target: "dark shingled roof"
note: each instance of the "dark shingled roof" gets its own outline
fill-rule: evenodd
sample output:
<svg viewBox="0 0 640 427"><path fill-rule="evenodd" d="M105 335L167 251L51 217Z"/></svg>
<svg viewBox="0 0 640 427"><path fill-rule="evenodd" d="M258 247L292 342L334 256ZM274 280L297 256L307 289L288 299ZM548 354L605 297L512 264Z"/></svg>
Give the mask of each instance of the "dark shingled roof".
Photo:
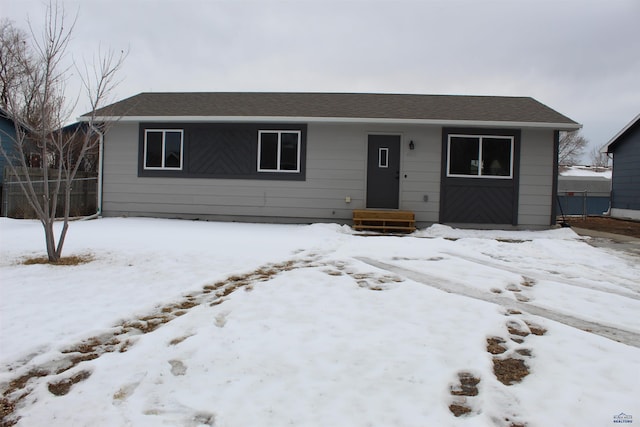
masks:
<svg viewBox="0 0 640 427"><path fill-rule="evenodd" d="M194 92L190 93L142 93L115 103L96 112L99 117L261 117L349 119L389 119L439 121L508 122L550 124L559 124L570 127L578 127L577 123L543 104L529 97L474 96L388 94L326 93L270 93L230 92Z"/></svg>

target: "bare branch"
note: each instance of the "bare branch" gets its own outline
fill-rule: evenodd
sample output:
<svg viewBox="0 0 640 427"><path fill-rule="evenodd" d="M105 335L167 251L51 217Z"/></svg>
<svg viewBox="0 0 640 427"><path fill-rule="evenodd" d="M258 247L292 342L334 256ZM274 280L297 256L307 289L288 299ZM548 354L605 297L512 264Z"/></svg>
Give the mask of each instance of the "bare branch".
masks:
<svg viewBox="0 0 640 427"><path fill-rule="evenodd" d="M574 165L578 163L585 149L588 145L588 141L584 137L580 135L579 131L575 131L573 132L568 132L561 136L559 144L559 150L558 161L560 165Z"/></svg>
<svg viewBox="0 0 640 427"><path fill-rule="evenodd" d="M0 135L4 141L10 138L12 149L9 153L4 146L0 146L0 154L8 160L8 167L44 228L47 251L50 261L55 261L60 258L68 227L72 185L77 173L91 156L96 156L101 124L95 122L95 110L103 105L117 83L116 74L120 69L126 56L125 51L117 55L110 51L105 54L99 50L91 65L84 64L85 73L79 73L91 109L87 125L65 126L78 98L70 105L67 96L67 82L71 75L71 67L76 65L67 63L67 53L78 14L70 22L66 17L64 7L55 0L51 0L47 8L43 29L39 34L30 22L31 37L16 28L8 21L0 21L0 100L3 113L14 123L15 135L7 133ZM35 186L32 177L33 169L30 163L31 153L37 153L42 186ZM53 223L62 214L63 225L57 242L54 234ZM63 203L59 213L58 202L62 198Z"/></svg>
<svg viewBox="0 0 640 427"><path fill-rule="evenodd" d="M593 147L590 153L590 157L591 165L597 168L604 168L608 167L609 163L609 158L606 153L602 153L599 148Z"/></svg>

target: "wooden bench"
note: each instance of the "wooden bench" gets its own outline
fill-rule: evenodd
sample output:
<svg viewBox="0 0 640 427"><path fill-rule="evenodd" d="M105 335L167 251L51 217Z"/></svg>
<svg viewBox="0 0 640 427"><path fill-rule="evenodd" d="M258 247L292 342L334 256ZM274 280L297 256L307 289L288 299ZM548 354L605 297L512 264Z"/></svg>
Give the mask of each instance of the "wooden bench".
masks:
<svg viewBox="0 0 640 427"><path fill-rule="evenodd" d="M353 221L355 230L362 230L379 231L384 233L391 232L404 232L409 233L415 231L415 213L410 211L390 210L383 210L363 209L353 211Z"/></svg>

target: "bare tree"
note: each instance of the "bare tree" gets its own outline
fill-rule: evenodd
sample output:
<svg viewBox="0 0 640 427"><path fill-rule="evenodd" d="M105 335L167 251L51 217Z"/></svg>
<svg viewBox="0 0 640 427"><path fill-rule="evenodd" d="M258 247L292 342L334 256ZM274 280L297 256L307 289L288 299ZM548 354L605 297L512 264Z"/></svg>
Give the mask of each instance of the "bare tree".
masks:
<svg viewBox="0 0 640 427"><path fill-rule="evenodd" d="M560 165L576 165L579 161L584 152L584 151L588 144L588 140L583 137L580 133L580 131L575 131L571 132L567 132L562 135L559 142L559 150L558 161Z"/></svg>
<svg viewBox="0 0 640 427"><path fill-rule="evenodd" d="M107 102L107 98L116 84L115 75L122 65L126 55L122 51L119 55L109 52L79 72L91 109L83 126L64 129L77 100L66 97L68 79L72 76L72 67L65 65L66 53L75 23L67 21L63 8L56 3L50 3L47 8L43 31L39 38L31 27L32 44L24 43L25 49L7 48L7 62L12 64L11 73L17 73L17 77L8 74L0 78L3 83L2 92L2 108L9 119L13 121L15 129L12 154L0 146L1 154L6 157L10 172L17 180L20 187L44 228L47 253L50 262L59 262L69 225L72 183L86 156L99 143L102 124L96 122L95 111ZM34 170L28 167L27 159L30 152L37 152L41 160L41 167L37 180L42 180L41 185L36 185L36 179L29 174ZM54 229L56 217L63 222L57 241ZM63 212L57 211L59 197L64 199ZM6 34L23 34L18 31L9 29ZM16 47L10 39L7 44Z"/></svg>
<svg viewBox="0 0 640 427"><path fill-rule="evenodd" d="M606 153L602 153L599 148L595 147L590 151L590 155L591 165L596 168L606 168L609 164L609 159Z"/></svg>
<svg viewBox="0 0 640 427"><path fill-rule="evenodd" d="M23 82L24 74L22 73L23 61L28 61L29 57L27 47L27 41L28 37L27 33L13 26L12 22L5 18L0 21L0 105L5 106L8 101L8 94Z"/></svg>

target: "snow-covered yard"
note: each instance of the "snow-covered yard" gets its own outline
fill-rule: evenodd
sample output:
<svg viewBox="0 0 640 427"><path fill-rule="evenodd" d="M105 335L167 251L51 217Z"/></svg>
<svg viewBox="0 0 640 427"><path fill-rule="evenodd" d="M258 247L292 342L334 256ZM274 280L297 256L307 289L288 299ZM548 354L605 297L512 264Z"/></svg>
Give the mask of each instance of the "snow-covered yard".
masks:
<svg viewBox="0 0 640 427"><path fill-rule="evenodd" d="M38 222L1 218L0 223L0 390L15 390L5 401L17 400L15 413L20 426L487 426L602 426L640 423L640 260L634 256L591 247L569 229L529 232L459 230L437 225L405 237L355 236L349 227L327 224L296 226L114 218L72 223L64 255L92 255L92 262L75 266L21 265L23 259L43 254L43 234ZM501 360L525 361L522 381L499 381ZM450 407L468 412L456 418Z"/></svg>

